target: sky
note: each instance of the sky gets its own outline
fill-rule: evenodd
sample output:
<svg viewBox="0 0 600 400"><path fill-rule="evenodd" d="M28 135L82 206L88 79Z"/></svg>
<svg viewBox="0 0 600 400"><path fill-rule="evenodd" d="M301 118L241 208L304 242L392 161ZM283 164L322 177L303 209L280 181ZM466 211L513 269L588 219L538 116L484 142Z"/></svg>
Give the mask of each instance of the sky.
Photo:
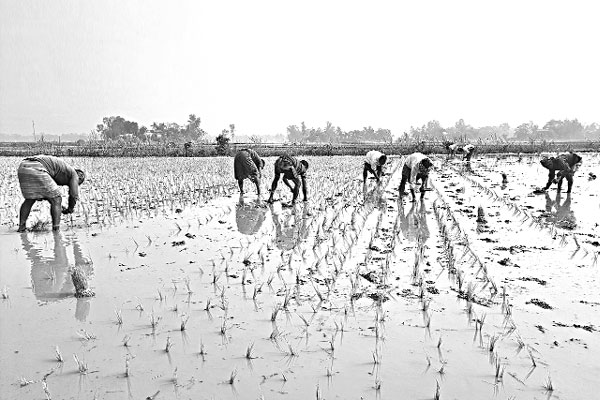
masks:
<svg viewBox="0 0 600 400"><path fill-rule="evenodd" d="M234 123L238 135L284 135L288 126L304 123L309 127L324 127L328 121L346 131L366 127L390 129L395 136L434 119L449 127L460 119L475 127L508 123L513 127L530 120L541 126L551 119L577 118L582 123L600 122L600 51L597 19L600 3L593 1L466 1L462 0L404 1L303 0L299 2L254 0L184 1L126 0L81 1L1 0L0 5L0 133L32 135L32 120L39 134L88 133L107 116L119 116L149 127L154 121L184 124L192 113L201 118L201 127L213 136Z"/></svg>

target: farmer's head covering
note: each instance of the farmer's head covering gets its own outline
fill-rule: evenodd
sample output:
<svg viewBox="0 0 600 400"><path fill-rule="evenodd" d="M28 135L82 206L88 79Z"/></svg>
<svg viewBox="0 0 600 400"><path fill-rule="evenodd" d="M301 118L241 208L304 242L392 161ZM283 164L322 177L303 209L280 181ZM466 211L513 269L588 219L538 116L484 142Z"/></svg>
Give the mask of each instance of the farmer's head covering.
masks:
<svg viewBox="0 0 600 400"><path fill-rule="evenodd" d="M75 169L76 172L78 176L79 183L80 185L85 181L86 175L84 171L80 169Z"/></svg>
<svg viewBox="0 0 600 400"><path fill-rule="evenodd" d="M305 172L309 167L309 165L307 161L305 160L301 160L300 164L301 163L304 167Z"/></svg>
<svg viewBox="0 0 600 400"><path fill-rule="evenodd" d="M260 161L260 169L264 169L265 165L265 163L264 159L261 158Z"/></svg>
<svg viewBox="0 0 600 400"><path fill-rule="evenodd" d="M432 161L428 158L427 157L423 159L420 164L426 170L427 170L433 165Z"/></svg>
<svg viewBox="0 0 600 400"><path fill-rule="evenodd" d="M385 155L381 155L383 156L380 156L378 161L379 165L385 165L385 164L387 161L387 156Z"/></svg>

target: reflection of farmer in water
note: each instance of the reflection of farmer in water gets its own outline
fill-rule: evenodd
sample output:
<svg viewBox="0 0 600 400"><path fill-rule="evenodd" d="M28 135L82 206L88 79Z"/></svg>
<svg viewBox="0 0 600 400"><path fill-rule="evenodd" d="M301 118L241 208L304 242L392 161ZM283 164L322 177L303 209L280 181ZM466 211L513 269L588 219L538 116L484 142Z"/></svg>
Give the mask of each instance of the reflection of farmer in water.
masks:
<svg viewBox="0 0 600 400"><path fill-rule="evenodd" d="M407 215L405 215L403 202L399 200L399 206L400 228L405 238L410 241L415 241L419 240L422 242L426 242L430 236L427 221L426 207L423 199L420 200L422 201L413 203Z"/></svg>
<svg viewBox="0 0 600 400"><path fill-rule="evenodd" d="M74 297L75 290L69 269L69 261L67 251L67 246L70 241L73 247L74 264L79 267L89 276L93 272L92 265L83 254L77 239L66 239L57 231L53 231L52 236L54 241L51 255L44 255L47 243L45 238L49 237L44 234L37 237L27 233L21 233L22 247L31 263L31 278L34 295L38 300L47 302L60 300ZM80 320L85 320L89 312L89 299L77 299L76 318Z"/></svg>
<svg viewBox="0 0 600 400"><path fill-rule="evenodd" d="M260 229L265 219L267 209L258 205L257 202L245 202L243 197L241 195L239 201L236 207L236 222L238 231L243 234L248 235L256 234Z"/></svg>
<svg viewBox="0 0 600 400"><path fill-rule="evenodd" d="M306 239L308 235L307 222L309 211L309 207L304 207L302 213L299 213L297 207L292 208L289 213L282 210L279 214L275 214L275 209L273 205L269 205L275 227L276 239L275 241L278 248L282 250L290 250L295 248L302 240Z"/></svg>
<svg viewBox="0 0 600 400"><path fill-rule="evenodd" d="M559 227L566 229L574 229L577 225L577 221L571 208L571 196L569 192L561 205L561 193L557 192L554 202L546 191L545 196L546 204L545 208L546 210L545 217L548 222L555 224Z"/></svg>

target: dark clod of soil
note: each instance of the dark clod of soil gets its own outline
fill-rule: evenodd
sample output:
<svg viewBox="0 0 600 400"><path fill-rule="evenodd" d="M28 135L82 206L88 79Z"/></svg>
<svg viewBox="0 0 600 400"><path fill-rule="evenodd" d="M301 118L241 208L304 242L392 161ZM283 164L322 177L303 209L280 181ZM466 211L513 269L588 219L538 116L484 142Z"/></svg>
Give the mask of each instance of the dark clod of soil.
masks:
<svg viewBox="0 0 600 400"><path fill-rule="evenodd" d="M509 258L505 258L497 262L501 265L506 266L512 265L512 263L510 259Z"/></svg>
<svg viewBox="0 0 600 400"><path fill-rule="evenodd" d="M520 277L519 280L526 281L531 281L536 282L541 285L544 286L547 284L547 281L538 278L532 277Z"/></svg>
<svg viewBox="0 0 600 400"><path fill-rule="evenodd" d="M181 246L185 245L185 241L183 240L179 241L174 241L172 242L172 246Z"/></svg>
<svg viewBox="0 0 600 400"><path fill-rule="evenodd" d="M535 299L531 299L528 303L527 301L526 304L533 304L538 306L539 307L550 310L551 309L553 309L554 308L547 303L545 301L534 298Z"/></svg>

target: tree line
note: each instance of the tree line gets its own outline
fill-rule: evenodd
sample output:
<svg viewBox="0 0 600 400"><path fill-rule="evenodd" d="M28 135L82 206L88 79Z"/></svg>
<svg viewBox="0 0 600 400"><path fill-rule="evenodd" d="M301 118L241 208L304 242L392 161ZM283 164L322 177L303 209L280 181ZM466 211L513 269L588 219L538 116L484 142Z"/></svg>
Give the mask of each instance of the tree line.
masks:
<svg viewBox="0 0 600 400"><path fill-rule="evenodd" d="M580 123L577 119L551 120L541 127L530 121L519 125L513 129L506 123L495 126L473 127L460 118L453 126L444 127L435 119L419 127L413 127L395 139L396 143L425 140L457 141L491 140L500 142L511 140L525 141L536 140L600 140L600 124L594 122L587 125ZM171 122L155 122L148 128L119 116L105 117L92 133L96 137L108 141L121 140L143 142L183 143L192 142L207 142L208 134L201 126L201 119L194 114L190 114L186 123L182 124ZM392 144L394 140L390 129L367 127L346 131L330 122L326 123L325 127L308 127L302 121L299 125L291 125L287 127L286 138L289 143L305 144L314 143L377 143ZM230 124L228 128L223 129L216 138L218 146L235 141L235 124ZM258 144L261 140L260 136L254 134L249 140Z"/></svg>

